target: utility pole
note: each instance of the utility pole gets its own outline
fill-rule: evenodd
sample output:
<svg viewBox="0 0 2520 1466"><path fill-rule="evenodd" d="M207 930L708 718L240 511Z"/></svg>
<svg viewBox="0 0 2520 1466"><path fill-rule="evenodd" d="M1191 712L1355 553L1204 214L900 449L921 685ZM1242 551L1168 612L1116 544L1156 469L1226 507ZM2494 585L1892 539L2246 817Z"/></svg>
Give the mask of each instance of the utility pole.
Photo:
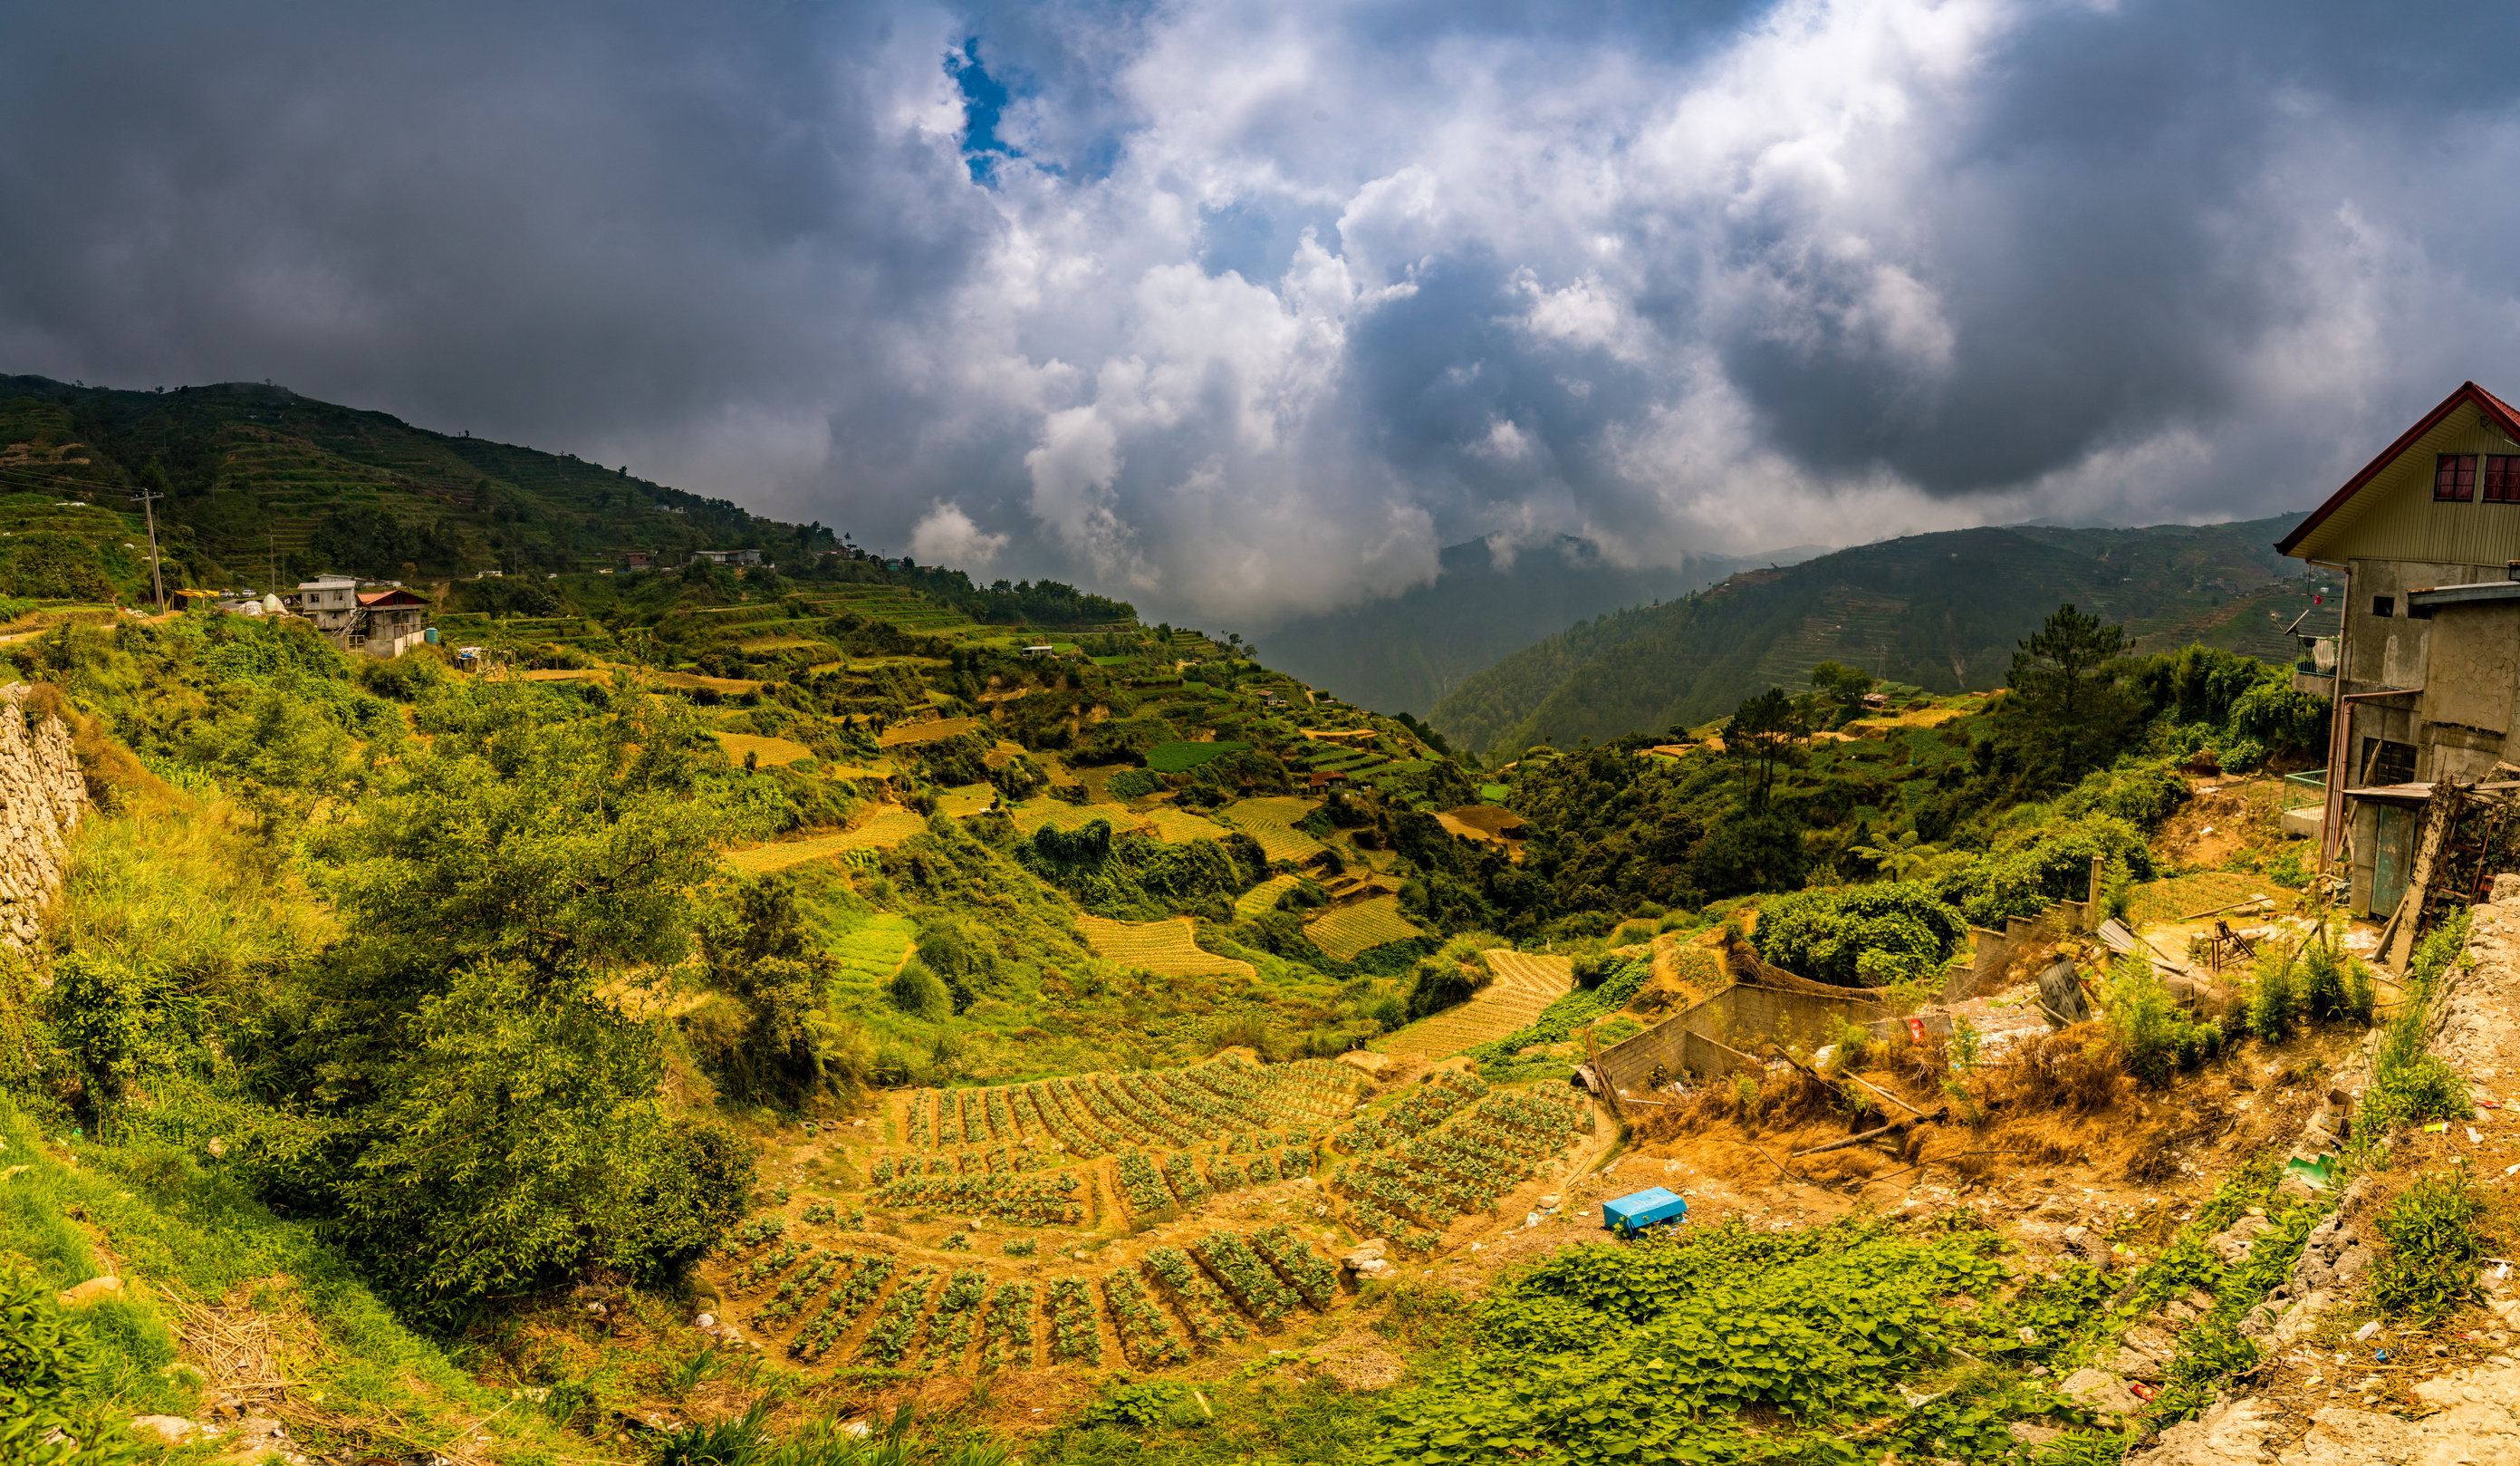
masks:
<svg viewBox="0 0 2520 1466"><path fill-rule="evenodd" d="M165 606L158 540L154 521L154 502L164 496L162 492L144 487L136 496L143 503L147 521L151 552L154 590L156 607L158 613L163 614Z"/></svg>

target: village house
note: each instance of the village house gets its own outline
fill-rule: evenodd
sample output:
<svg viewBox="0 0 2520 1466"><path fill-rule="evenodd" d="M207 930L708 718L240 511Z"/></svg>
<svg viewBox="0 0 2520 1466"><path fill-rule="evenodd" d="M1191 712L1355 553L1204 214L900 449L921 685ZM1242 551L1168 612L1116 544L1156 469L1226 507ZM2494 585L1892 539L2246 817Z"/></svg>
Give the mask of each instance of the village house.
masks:
<svg viewBox="0 0 2520 1466"><path fill-rule="evenodd" d="M2294 686L2331 699L2331 732L2322 804L2304 832L2318 835L2323 865L2343 853L2350 863L2352 909L2385 915L2397 906L2412 871L2418 814L2437 781L2495 782L2513 776L2498 766L2520 763L2520 412L2467 382L2363 468L2276 544L2281 554L2343 573L2341 628L2334 634L2305 637Z"/></svg>
<svg viewBox="0 0 2520 1466"><path fill-rule="evenodd" d="M375 588L365 589L356 577L327 574L297 585L294 609L342 649L389 659L426 640L426 622L430 603L419 594L392 582L367 582Z"/></svg>
<svg viewBox="0 0 2520 1466"><path fill-rule="evenodd" d="M632 549L624 552L625 569L632 571L642 571L652 568L653 561L653 555L652 551Z"/></svg>
<svg viewBox="0 0 2520 1466"><path fill-rule="evenodd" d="M734 550L698 550L694 552L694 559L720 566L748 567L762 565L762 551L756 548Z"/></svg>

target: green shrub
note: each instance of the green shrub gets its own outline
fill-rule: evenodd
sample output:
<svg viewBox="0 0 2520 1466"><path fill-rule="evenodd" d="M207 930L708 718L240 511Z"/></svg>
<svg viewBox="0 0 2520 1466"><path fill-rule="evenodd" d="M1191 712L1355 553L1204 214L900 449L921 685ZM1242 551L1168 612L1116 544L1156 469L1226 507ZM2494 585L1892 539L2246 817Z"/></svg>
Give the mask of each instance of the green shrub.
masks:
<svg viewBox="0 0 2520 1466"><path fill-rule="evenodd" d="M1111 776L1105 783L1105 790L1111 797L1123 800L1141 798L1158 793L1165 787L1162 779L1150 771L1143 769L1129 769Z"/></svg>
<svg viewBox="0 0 2520 1466"><path fill-rule="evenodd" d="M1885 882L1790 893L1763 902L1752 943L1767 961L1813 980L1846 985L1878 986L1905 980L1944 962L1965 935L1966 925L1958 910L1919 883Z"/></svg>
<svg viewBox="0 0 2520 1466"><path fill-rule="evenodd" d="M2378 1225L2389 1251L2373 1271L2372 1300L2389 1314L2434 1321L2478 1296L2473 1276L2485 1254L2485 1243L2476 1224L2484 1204L2463 1177L2419 1179L2401 1193L2381 1215Z"/></svg>
<svg viewBox="0 0 2520 1466"><path fill-rule="evenodd" d="M2275 1043L2289 1036L2299 1023L2302 995L2295 981L2296 954L2291 951L2270 950L2260 956L2249 994L2248 1019L2250 1030L2262 1040Z"/></svg>
<svg viewBox="0 0 2520 1466"><path fill-rule="evenodd" d="M2212 1054L2220 1046L2221 1031L2214 1024L2197 1022L2180 1008L2148 962L2130 958L2119 963L2108 985L2106 1023L2119 1038L2127 1070L2144 1084L2157 1088L2166 1085L2176 1073Z"/></svg>
<svg viewBox="0 0 2520 1466"><path fill-rule="evenodd" d="M2374 1080L2362 1103L2357 1129L2360 1139L2375 1140L2404 1124L2471 1118L2474 1112L2465 1081L2444 1062L2425 1050L2432 999L2440 978L2463 948L2470 919L2464 908L2418 942L2407 969L2404 1001L2384 1032L2374 1060Z"/></svg>
<svg viewBox="0 0 2520 1466"><path fill-rule="evenodd" d="M2172 759L2127 759L2112 768L2092 772L2052 803L2052 813L2061 818L2076 818L2090 814L2108 815L2143 831L2155 828L2189 798L2186 782Z"/></svg>

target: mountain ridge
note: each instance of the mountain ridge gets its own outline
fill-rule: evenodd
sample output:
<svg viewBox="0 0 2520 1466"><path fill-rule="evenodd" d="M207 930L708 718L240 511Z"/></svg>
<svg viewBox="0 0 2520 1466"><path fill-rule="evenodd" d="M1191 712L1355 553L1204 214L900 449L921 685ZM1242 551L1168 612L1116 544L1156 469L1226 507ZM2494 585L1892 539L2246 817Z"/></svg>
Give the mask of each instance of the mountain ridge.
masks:
<svg viewBox="0 0 2520 1466"><path fill-rule="evenodd" d="M2273 553L2271 542L2297 515L2220 525L2080 529L2044 526L1984 527L1876 541L1777 569L1745 571L1663 606L1600 617L1528 647L1464 680L1439 703L1428 720L1448 737L1485 751L1608 738L1720 717L1765 686L1800 687L1820 661L1841 661L1880 678L1946 693L2000 686L2015 645L2063 600L2124 623L2142 650L2177 635L2272 660L2289 660L2281 625L2313 602L2297 568Z"/></svg>

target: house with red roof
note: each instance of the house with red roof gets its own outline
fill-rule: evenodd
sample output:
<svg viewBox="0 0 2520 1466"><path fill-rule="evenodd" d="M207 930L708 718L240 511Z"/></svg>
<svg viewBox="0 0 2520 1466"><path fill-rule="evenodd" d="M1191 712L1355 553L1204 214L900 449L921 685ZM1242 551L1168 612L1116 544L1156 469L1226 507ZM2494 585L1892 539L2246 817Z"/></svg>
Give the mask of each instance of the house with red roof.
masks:
<svg viewBox="0 0 2520 1466"><path fill-rule="evenodd" d="M2282 554L2342 573L2344 607L2339 635L2315 641L2296 669L2295 686L2330 697L2332 711L2325 800L2318 824L2323 866L2343 854L2352 872L2351 907L2384 916L2396 908L2415 868L2421 810L2440 780L2494 783L2508 777L2497 765L2520 765L2520 412L2470 381L2459 388L2372 460L2275 545Z"/></svg>

